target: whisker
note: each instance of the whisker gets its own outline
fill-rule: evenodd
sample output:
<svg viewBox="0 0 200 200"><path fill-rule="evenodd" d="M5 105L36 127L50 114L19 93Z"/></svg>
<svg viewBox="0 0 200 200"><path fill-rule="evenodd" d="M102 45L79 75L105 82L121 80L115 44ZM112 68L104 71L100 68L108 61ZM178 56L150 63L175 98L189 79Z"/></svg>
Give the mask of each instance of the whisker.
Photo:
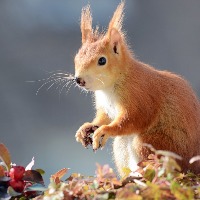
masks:
<svg viewBox="0 0 200 200"><path fill-rule="evenodd" d="M46 73L50 74L59 72L63 72L63 70L58 70L60 69L52 71L48 71L44 69L41 70L44 71Z"/></svg>
<svg viewBox="0 0 200 200"><path fill-rule="evenodd" d="M54 79L59 78L70 80L74 79L74 76L72 74L62 73L55 73L53 74L47 78L45 79L37 80L39 81L43 81L48 80L52 78Z"/></svg>
<svg viewBox="0 0 200 200"><path fill-rule="evenodd" d="M56 80L52 80L48 81L44 83L40 86L36 92L36 94L37 96L39 92L44 86L53 81L54 81Z"/></svg>
<svg viewBox="0 0 200 200"><path fill-rule="evenodd" d="M64 80L61 80L60 83L56 89L59 89L59 97L61 95L62 91L65 86L69 86L67 85L71 82L67 80L68 81ZM62 87L61 85L64 83L64 84ZM60 87L61 87L61 88L60 89Z"/></svg>
<svg viewBox="0 0 200 200"><path fill-rule="evenodd" d="M50 76L47 78L47 80L52 79L59 79L57 78L65 79L66 78L67 79L69 77L65 77L58 75L60 74L54 74Z"/></svg>
<svg viewBox="0 0 200 200"><path fill-rule="evenodd" d="M58 81L59 82L63 79L60 78L56 78L58 79L51 79L48 81L47 81L40 86L36 92L36 96L42 88L49 83L51 83L53 81L55 82L52 84L51 85L47 90L51 88L53 85L54 84L56 83L56 85ZM47 78L47 80L48 80L48 79Z"/></svg>
<svg viewBox="0 0 200 200"><path fill-rule="evenodd" d="M60 91L60 95L65 87L67 88L67 86L68 86L70 82L66 82L62 87Z"/></svg>
<svg viewBox="0 0 200 200"><path fill-rule="evenodd" d="M43 82L41 86L37 89L36 94L37 96L38 94L42 88L49 84L51 84L47 87L47 91L51 89L52 87L56 85L56 90L59 89L59 94L61 94L64 88L67 88L67 93L68 93L72 85L74 85L75 81L74 83L75 78L73 74L67 73L62 72L62 70L58 70L50 72L45 71L50 75L46 78L41 79L34 81L25 81L31 83L39 82Z"/></svg>
<svg viewBox="0 0 200 200"><path fill-rule="evenodd" d="M56 90L59 89L59 88L62 83L62 81L57 81L56 84L58 84L56 88Z"/></svg>
<svg viewBox="0 0 200 200"><path fill-rule="evenodd" d="M47 92L55 83L55 82L51 84L47 89Z"/></svg>
<svg viewBox="0 0 200 200"><path fill-rule="evenodd" d="M52 78L53 78L53 76L56 74L49 76L48 78L36 80L37 81L30 80L32 81L24 81L27 82L32 83L39 82L46 81ZM54 77L54 80L56 78L63 78L64 80L65 77L59 76L58 77ZM66 77L66 79L70 78L68 77Z"/></svg>
<svg viewBox="0 0 200 200"><path fill-rule="evenodd" d="M59 96L61 94L63 86L67 84L69 81L63 80L61 80L57 88L55 89L59 89Z"/></svg>
<svg viewBox="0 0 200 200"><path fill-rule="evenodd" d="M54 76L63 77L61 78L68 79L74 79L75 78L73 74L67 73L55 73L50 76L48 77L50 78Z"/></svg>
<svg viewBox="0 0 200 200"><path fill-rule="evenodd" d="M73 76L73 74L64 72L61 71L63 70L56 70L60 72L53 71L51 72L46 72L53 75L60 75Z"/></svg>
<svg viewBox="0 0 200 200"><path fill-rule="evenodd" d="M27 82L32 83L44 81L48 80L50 78L45 78L47 79L41 79L34 81L24 81Z"/></svg>
<svg viewBox="0 0 200 200"><path fill-rule="evenodd" d="M74 82L71 83L70 81L71 84L69 86L67 91L66 92L67 95L69 91Z"/></svg>
<svg viewBox="0 0 200 200"><path fill-rule="evenodd" d="M99 80L103 85L105 85L103 81L101 79L97 78L95 79Z"/></svg>

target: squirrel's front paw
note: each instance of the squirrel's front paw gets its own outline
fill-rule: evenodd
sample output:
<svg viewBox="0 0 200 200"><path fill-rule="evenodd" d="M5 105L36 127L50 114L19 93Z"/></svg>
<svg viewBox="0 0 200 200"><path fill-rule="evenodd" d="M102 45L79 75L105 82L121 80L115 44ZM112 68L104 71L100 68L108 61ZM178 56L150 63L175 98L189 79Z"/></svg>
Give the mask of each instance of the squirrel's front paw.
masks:
<svg viewBox="0 0 200 200"><path fill-rule="evenodd" d="M95 124L90 123L86 123L82 125L77 132L75 136L75 137L77 141L82 143L83 146L87 147L88 145L92 145L92 141L93 142L91 137L90 136L91 134L95 132L96 129L98 129L98 126L93 125Z"/></svg>
<svg viewBox="0 0 200 200"><path fill-rule="evenodd" d="M93 144L93 150L97 150L99 148L104 147L104 146L106 142L109 137L108 131L107 130L107 126L100 126L102 127L98 128L94 133L92 141L93 140L92 146Z"/></svg>

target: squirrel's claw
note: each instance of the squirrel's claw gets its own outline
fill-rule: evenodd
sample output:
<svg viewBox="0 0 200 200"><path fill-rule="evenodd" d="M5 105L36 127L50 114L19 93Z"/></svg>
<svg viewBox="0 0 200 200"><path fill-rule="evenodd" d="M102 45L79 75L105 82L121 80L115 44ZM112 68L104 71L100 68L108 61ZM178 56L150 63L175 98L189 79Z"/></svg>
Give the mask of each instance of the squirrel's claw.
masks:
<svg viewBox="0 0 200 200"><path fill-rule="evenodd" d="M95 131L93 137L93 149L94 151L100 148L103 148L108 138L109 137L104 128L105 127L101 127Z"/></svg>
<svg viewBox="0 0 200 200"><path fill-rule="evenodd" d="M83 146L87 148L90 145L92 145L92 141L93 143L91 136L91 134L95 132L96 129L98 129L98 126L96 126L91 123L86 123L82 125L77 132L75 136L77 142L83 143L82 144Z"/></svg>

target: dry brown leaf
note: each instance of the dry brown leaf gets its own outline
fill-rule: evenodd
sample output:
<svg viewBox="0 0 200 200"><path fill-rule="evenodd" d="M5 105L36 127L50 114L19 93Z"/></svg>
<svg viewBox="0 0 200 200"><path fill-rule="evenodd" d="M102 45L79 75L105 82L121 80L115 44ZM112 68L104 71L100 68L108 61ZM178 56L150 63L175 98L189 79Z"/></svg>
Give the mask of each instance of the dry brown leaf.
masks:
<svg viewBox="0 0 200 200"><path fill-rule="evenodd" d="M5 172L4 167L0 165L0 177L4 177L5 176Z"/></svg>
<svg viewBox="0 0 200 200"><path fill-rule="evenodd" d="M60 170L59 171L52 175L51 174L51 178L57 185L59 183L61 178L68 172L68 168L64 168Z"/></svg>
<svg viewBox="0 0 200 200"><path fill-rule="evenodd" d="M7 148L4 144L1 143L0 146L0 159L4 162L6 166L8 171L9 171L11 162L11 159L10 154Z"/></svg>

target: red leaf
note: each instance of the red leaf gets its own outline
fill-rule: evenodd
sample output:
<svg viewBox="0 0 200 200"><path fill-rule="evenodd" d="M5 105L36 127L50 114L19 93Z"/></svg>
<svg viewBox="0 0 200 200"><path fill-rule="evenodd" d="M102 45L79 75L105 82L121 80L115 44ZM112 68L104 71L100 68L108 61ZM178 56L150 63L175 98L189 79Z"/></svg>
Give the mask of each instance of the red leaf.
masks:
<svg viewBox="0 0 200 200"><path fill-rule="evenodd" d="M25 171L24 175L23 180L28 181L30 181L36 183L44 184L43 178L42 177L40 173L35 170L29 170Z"/></svg>

